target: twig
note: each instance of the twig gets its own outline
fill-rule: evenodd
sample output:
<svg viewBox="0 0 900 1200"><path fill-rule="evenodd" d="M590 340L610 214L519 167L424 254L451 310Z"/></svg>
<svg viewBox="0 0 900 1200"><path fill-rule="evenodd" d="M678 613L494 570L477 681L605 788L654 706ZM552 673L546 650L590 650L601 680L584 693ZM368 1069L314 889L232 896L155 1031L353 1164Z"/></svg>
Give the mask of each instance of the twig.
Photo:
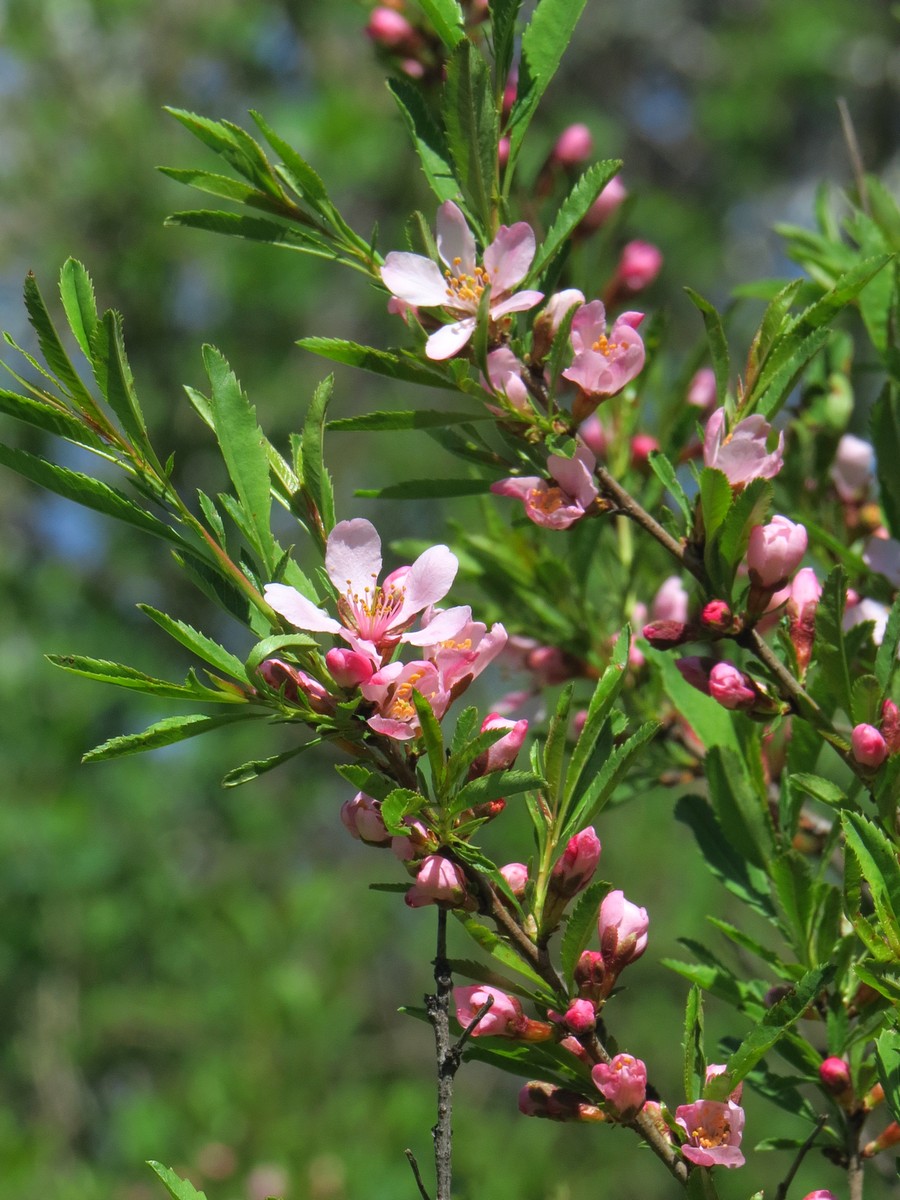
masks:
<svg viewBox="0 0 900 1200"><path fill-rule="evenodd" d="M849 1115L847 1123L848 1177L848 1188L849 1200L863 1200L863 1183L864 1179L863 1164L860 1148L860 1137L866 1114L862 1112L856 1112Z"/></svg>
<svg viewBox="0 0 900 1200"><path fill-rule="evenodd" d="M404 1152L412 1170L422 1200L431 1200L422 1180L417 1161L413 1152L409 1147Z"/></svg>
<svg viewBox="0 0 900 1200"><path fill-rule="evenodd" d="M605 497L614 500L618 511L643 528L704 585L708 584L702 564L691 556L686 547L663 528L602 465L598 464L595 469L595 476Z"/></svg>
<svg viewBox="0 0 900 1200"><path fill-rule="evenodd" d="M812 1147L828 1118L828 1114L821 1114L818 1119L814 1128L806 1140L799 1149L787 1173L777 1189L775 1195L775 1200L785 1200L789 1188L804 1158Z"/></svg>
<svg viewBox="0 0 900 1200"><path fill-rule="evenodd" d="M435 993L425 997L426 1011L434 1030L438 1080L437 1095L437 1120L432 1129L437 1189L436 1200L451 1200L452 1174L452 1113L453 1079L459 1064L458 1059L454 1062L449 1025L449 1001L452 988L452 977L446 950L446 910L438 908L437 948L434 963Z"/></svg>

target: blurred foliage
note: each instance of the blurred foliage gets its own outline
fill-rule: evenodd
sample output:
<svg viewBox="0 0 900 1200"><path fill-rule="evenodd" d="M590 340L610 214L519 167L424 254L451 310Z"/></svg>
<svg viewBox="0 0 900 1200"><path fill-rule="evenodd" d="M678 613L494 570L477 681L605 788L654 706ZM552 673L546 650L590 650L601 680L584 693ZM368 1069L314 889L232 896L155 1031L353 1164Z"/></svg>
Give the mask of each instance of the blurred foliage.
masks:
<svg viewBox="0 0 900 1200"><path fill-rule="evenodd" d="M158 546L132 539L3 473L0 494L6 520L0 562L0 698L5 724L0 769L7 785L0 813L0 889L5 917L0 949L0 1006L7 1016L0 1052L0 1168L4 1193L26 1200L141 1200L160 1194L139 1163L161 1156L223 1200L277 1193L320 1200L413 1194L403 1147L429 1157L430 1032L393 1012L427 987L432 920L365 889L389 874L346 837L335 816L342 795L325 756L233 792L216 784L245 748L222 738L103 766L79 767L80 753L126 725L136 730L163 713L52 672L41 653L66 650L131 661L166 674L171 644L133 606L141 600L200 623L201 599L182 591ZM403 244L395 214L423 189L363 28L366 9L348 1L239 4L237 0L8 0L0 5L1 323L28 346L20 279L33 267L47 292L69 253L89 264L102 302L122 308L140 392L180 475L212 491L224 481L180 385L202 383L199 343L211 340L227 353L275 440L292 428L324 366L292 342L319 333L384 344L391 328L358 279L268 248L162 226L187 199L153 164L192 165L196 149L160 108L166 103L241 122L256 107L322 171L357 229L381 228L381 248ZM705 0L591 4L539 118L532 172L567 122L587 121L601 156L621 156L635 201L616 237L646 237L661 244L667 267L648 299L669 307L687 355L701 332L680 283L722 300L733 284L787 269L771 221L809 222L816 183L852 181L834 98L845 95L868 169L897 174L895 13L879 0ZM495 1200L585 1200L603 1186L619 1200L655 1193L657 1165L581 1128L534 1126L515 1117L515 1087L474 1065L460 1078L457 1128L460 1195L478 1195L488 1179ZM654 959L672 951L678 934L670 904L694 927L724 903L704 874L686 876L691 840L671 819L672 793L660 787L608 815L600 829L609 877L622 878L654 919ZM410 451L403 437L379 439L377 464L365 436L345 435L332 448L340 516L374 515L407 538L439 533L439 513L422 504L401 513L350 499L364 465L366 485L400 476ZM647 957L621 1035L641 1033L644 1058L671 1063L664 1031L678 1028L684 985ZM379 382L338 370L335 416L385 403ZM615 249L603 241L583 246L582 274L609 273ZM760 1138L789 1123L751 1100L747 1126ZM807 1162L795 1187L823 1187L820 1169ZM772 1182L784 1174L783 1155L773 1154Z"/></svg>

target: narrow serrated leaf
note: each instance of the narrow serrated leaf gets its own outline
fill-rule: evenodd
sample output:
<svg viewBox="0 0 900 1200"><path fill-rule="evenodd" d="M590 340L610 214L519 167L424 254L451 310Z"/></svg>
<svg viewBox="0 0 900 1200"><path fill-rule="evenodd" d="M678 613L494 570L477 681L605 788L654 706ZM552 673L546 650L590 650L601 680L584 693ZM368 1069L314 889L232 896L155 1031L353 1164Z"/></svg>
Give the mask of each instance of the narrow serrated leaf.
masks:
<svg viewBox="0 0 900 1200"><path fill-rule="evenodd" d="M213 716L195 715L170 717L156 723L139 733L114 737L85 754L82 759L85 764L161 748L240 721L258 719L261 714L240 713L231 715Z"/></svg>
<svg viewBox="0 0 900 1200"><path fill-rule="evenodd" d="M60 276L60 294L66 316L73 334L86 358L90 359L90 345L98 320L97 309L92 282L86 268L75 259L69 258L63 266Z"/></svg>

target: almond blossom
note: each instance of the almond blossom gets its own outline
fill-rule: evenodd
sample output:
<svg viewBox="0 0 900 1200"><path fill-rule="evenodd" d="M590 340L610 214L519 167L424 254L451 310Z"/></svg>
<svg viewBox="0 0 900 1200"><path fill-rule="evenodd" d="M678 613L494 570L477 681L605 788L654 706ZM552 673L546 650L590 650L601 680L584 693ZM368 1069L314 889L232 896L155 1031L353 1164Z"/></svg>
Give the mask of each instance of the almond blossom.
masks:
<svg viewBox="0 0 900 1200"><path fill-rule="evenodd" d="M723 471L733 488L741 488L754 478L772 478L780 471L783 464L784 434L780 432L775 450L769 452L768 443L772 428L760 414L754 414L737 423L729 433L725 433L726 417L724 408L718 408L710 416L706 426L703 451L705 466Z"/></svg>
<svg viewBox="0 0 900 1200"><path fill-rule="evenodd" d="M645 315L637 312L624 312L616 320L608 334L605 307L599 299L580 307L572 320L571 337L575 357L571 366L561 373L589 396L609 397L619 392L640 373L644 365L645 353L643 342L636 330Z"/></svg>
<svg viewBox="0 0 900 1200"><path fill-rule="evenodd" d="M547 470L558 486L553 486L540 477L513 477L495 482L490 489L494 494L510 496L520 500L524 505L526 516L536 524L553 529L565 529L581 518L599 494L593 479L593 470L596 464L595 455L582 443L571 458L554 455L548 457Z"/></svg>
<svg viewBox="0 0 900 1200"><path fill-rule="evenodd" d="M436 718L440 721L449 706L451 697L443 687L439 672L433 663L419 660L407 663L393 662L382 668L360 687L363 697L375 704L377 710L366 723L376 732L401 741L410 740L421 732L412 692L416 691L428 701Z"/></svg>
<svg viewBox="0 0 900 1200"><path fill-rule="evenodd" d="M688 1139L681 1149L683 1156L696 1165L704 1167L723 1166L727 1168L741 1167L745 1160L740 1148L745 1116L743 1109L731 1100L724 1102L701 1100L691 1104L678 1106L675 1116L676 1122L685 1132Z"/></svg>
<svg viewBox="0 0 900 1200"><path fill-rule="evenodd" d="M533 231L525 221L502 227L484 253L482 266L477 265L475 240L460 209L451 201L447 201L437 210L437 251L446 268L444 273L432 259L412 253L394 251L388 254L381 270L382 279L390 291L406 303L419 307L440 307L457 318L431 334L426 343L426 355L433 360L444 360L458 353L472 337L483 293L490 289L489 317L493 323L514 312L526 311L540 302L544 293L531 290L511 291L528 273L535 254L536 245Z"/></svg>
<svg viewBox="0 0 900 1200"><path fill-rule="evenodd" d="M337 609L339 619L335 619L294 588L281 584L268 584L264 590L266 603L298 629L340 635L358 652L370 657L377 667L400 641L415 645L430 644L454 635L467 621L471 611L465 607L449 609L432 618L428 634L407 632L417 615L444 597L455 579L459 561L445 545L431 546L410 566L400 567L378 584L382 566L381 539L370 521L359 518L338 523L328 537L325 560L327 573L338 592Z"/></svg>

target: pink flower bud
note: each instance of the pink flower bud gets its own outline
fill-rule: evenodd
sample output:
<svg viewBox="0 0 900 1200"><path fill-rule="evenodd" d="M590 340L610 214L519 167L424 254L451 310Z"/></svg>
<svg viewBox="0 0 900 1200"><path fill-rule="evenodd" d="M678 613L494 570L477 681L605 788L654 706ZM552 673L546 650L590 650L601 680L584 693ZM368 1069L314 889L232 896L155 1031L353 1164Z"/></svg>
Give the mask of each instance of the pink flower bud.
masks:
<svg viewBox="0 0 900 1200"><path fill-rule="evenodd" d="M635 294L651 284L659 274L663 263L663 257L658 247L648 242L637 240L628 243L623 247L616 273L617 294L626 296Z"/></svg>
<svg viewBox="0 0 900 1200"><path fill-rule="evenodd" d="M680 645L693 639L693 631L692 627L682 622L670 620L650 622L642 627L642 635L654 649L668 649Z"/></svg>
<svg viewBox="0 0 900 1200"><path fill-rule="evenodd" d="M632 1119L642 1107L646 1099L646 1086L647 1076L645 1063L627 1054L617 1054L610 1062L597 1064L591 1072L593 1082L604 1097L611 1112L620 1119L627 1121Z"/></svg>
<svg viewBox="0 0 900 1200"><path fill-rule="evenodd" d="M875 471L875 457L873 447L867 442L850 434L845 434L839 441L834 462L830 470L831 477L840 498L845 503L859 503L867 496Z"/></svg>
<svg viewBox="0 0 900 1200"><path fill-rule="evenodd" d="M861 1153L863 1158L870 1158L883 1151L900 1143L900 1125L896 1122L891 1122L879 1136L864 1147Z"/></svg>
<svg viewBox="0 0 900 1200"><path fill-rule="evenodd" d="M481 733L493 730L507 730L508 732L475 760L470 768L469 777L474 778L494 771L506 769L512 766L527 734L529 723L525 718L515 722L507 720L495 713L491 713L482 722Z"/></svg>
<svg viewBox="0 0 900 1200"><path fill-rule="evenodd" d="M372 845L386 845L392 841L392 836L387 830L380 813L380 803L361 791L352 800L345 802L340 811L341 821L352 837Z"/></svg>
<svg viewBox="0 0 900 1200"><path fill-rule="evenodd" d="M892 700L886 699L883 703L881 713L881 732L886 744L888 754L892 755L900 751L900 710Z"/></svg>
<svg viewBox="0 0 900 1200"><path fill-rule="evenodd" d="M270 658L263 661L257 669L260 676L273 691L281 692L286 702L301 703L302 696L313 711L322 714L334 712L334 699L325 687L306 672L282 660L275 658Z"/></svg>
<svg viewBox="0 0 900 1200"><path fill-rule="evenodd" d="M838 1198L830 1191L826 1189L818 1189L807 1194L802 1200L838 1200Z"/></svg>
<svg viewBox="0 0 900 1200"><path fill-rule="evenodd" d="M498 144L498 163L500 168L504 169L508 163L509 159L511 144L509 137L504 136L499 139Z"/></svg>
<svg viewBox="0 0 900 1200"><path fill-rule="evenodd" d="M626 900L620 889L608 893L601 904L598 921L598 927L603 963L608 972L617 974L627 965L637 960L645 951L648 940L649 919L646 910Z"/></svg>
<svg viewBox="0 0 900 1200"><path fill-rule="evenodd" d="M776 516L765 526L756 525L751 530L746 558L752 582L761 587L773 590L783 587L787 579L797 567L806 551L808 542L807 534L804 526L797 524L782 516Z"/></svg>
<svg viewBox="0 0 900 1200"><path fill-rule="evenodd" d="M820 1080L823 1086L830 1094L838 1097L844 1095L848 1090L852 1090L852 1082L849 1063L845 1060L836 1056L827 1057L820 1065L819 1070Z"/></svg>
<svg viewBox="0 0 900 1200"><path fill-rule="evenodd" d="M686 657L676 660L675 665L686 682L706 695L710 695L709 681L711 669L715 665L713 660L707 657L691 656Z"/></svg>
<svg viewBox="0 0 900 1200"><path fill-rule="evenodd" d="M508 884L514 896L521 898L524 894L529 878L527 865L520 863L511 863L500 867L500 873Z"/></svg>
<svg viewBox="0 0 900 1200"><path fill-rule="evenodd" d="M860 765L871 768L877 768L883 763L888 754L887 746L884 737L873 725L862 723L855 726L852 732L851 741L853 757Z"/></svg>
<svg viewBox="0 0 900 1200"><path fill-rule="evenodd" d="M550 883L550 888L557 897L568 899L584 889L590 882L595 872L601 851L601 843L592 826L588 827L570 839L562 855L553 867Z"/></svg>
<svg viewBox="0 0 900 1200"><path fill-rule="evenodd" d="M349 649L334 648L326 653L325 660L329 672L337 685L344 688L354 688L368 681L375 672L375 665L369 657Z"/></svg>
<svg viewBox="0 0 900 1200"><path fill-rule="evenodd" d="M593 138L589 129L584 123L577 123L569 126L561 133L554 146L551 156L554 161L564 167L576 167L587 161L593 154Z"/></svg>
<svg viewBox="0 0 900 1200"><path fill-rule="evenodd" d="M602 1121L607 1118L598 1107L587 1103L583 1097L577 1093L550 1083L539 1081L532 1081L523 1086L519 1094L518 1103L519 1110L523 1115L558 1121Z"/></svg>
<svg viewBox="0 0 900 1200"><path fill-rule="evenodd" d="M470 1036L499 1036L528 1041L543 1041L553 1036L553 1027L546 1023L531 1020L525 1016L518 998L485 984L453 988L457 1019L462 1028L468 1028L489 999L493 1001L492 1005L478 1021Z"/></svg>
<svg viewBox="0 0 900 1200"><path fill-rule="evenodd" d="M415 908L437 903L443 903L455 908L463 908L469 900L464 874L458 866L440 855L432 854L423 859L415 883L406 893L405 900L409 907Z"/></svg>
<svg viewBox="0 0 900 1200"><path fill-rule="evenodd" d="M578 436L594 454L596 458L601 459L605 456L608 446L608 437L598 415L595 411L580 424L578 432Z"/></svg>
<svg viewBox="0 0 900 1200"><path fill-rule="evenodd" d="M794 647L801 673L807 669L811 657L815 634L815 622L817 605L822 593L822 588L812 568L803 568L797 572L792 583L786 611L788 616L790 637Z"/></svg>
<svg viewBox="0 0 900 1200"><path fill-rule="evenodd" d="M367 36L373 41L387 49L395 50L412 46L418 42L418 36L414 28L403 15L390 8L377 6L372 12L365 29Z"/></svg>
<svg viewBox="0 0 900 1200"><path fill-rule="evenodd" d="M686 398L686 403L706 411L713 409L717 402L717 389L715 373L711 368L705 367L698 370L689 383Z"/></svg>
<svg viewBox="0 0 900 1200"><path fill-rule="evenodd" d="M730 663L720 662L714 665L710 671L708 680L709 694L725 708L733 710L749 709L754 707L758 698L758 693L748 676Z"/></svg>
<svg viewBox="0 0 900 1200"><path fill-rule="evenodd" d="M712 600L705 605L701 614L701 621L708 628L716 632L725 632L732 628L733 615L729 606L724 600Z"/></svg>
<svg viewBox="0 0 900 1200"><path fill-rule="evenodd" d="M648 434L637 434L631 440L631 462L633 466L640 467L646 464L651 453L660 449L660 445L657 439Z"/></svg>
<svg viewBox="0 0 900 1200"><path fill-rule="evenodd" d="M670 621L687 623L689 617L690 597L680 577L674 574L668 577L659 588L651 604L651 614L653 619L657 621Z"/></svg>
<svg viewBox="0 0 900 1200"><path fill-rule="evenodd" d="M596 1000L603 997L603 984L607 973L605 968L602 953L595 951L584 951L579 959L574 972L574 979L580 993L589 999Z"/></svg>
<svg viewBox="0 0 900 1200"><path fill-rule="evenodd" d="M621 177L617 175L604 188L590 207L578 227L578 231L583 234L589 234L594 232L604 224L620 206L629 193L622 182Z"/></svg>
<svg viewBox="0 0 900 1200"><path fill-rule="evenodd" d="M593 1003L587 999L582 998L572 1001L564 1016L564 1023L573 1034L580 1035L588 1032L594 1029L596 1025L596 1013Z"/></svg>

